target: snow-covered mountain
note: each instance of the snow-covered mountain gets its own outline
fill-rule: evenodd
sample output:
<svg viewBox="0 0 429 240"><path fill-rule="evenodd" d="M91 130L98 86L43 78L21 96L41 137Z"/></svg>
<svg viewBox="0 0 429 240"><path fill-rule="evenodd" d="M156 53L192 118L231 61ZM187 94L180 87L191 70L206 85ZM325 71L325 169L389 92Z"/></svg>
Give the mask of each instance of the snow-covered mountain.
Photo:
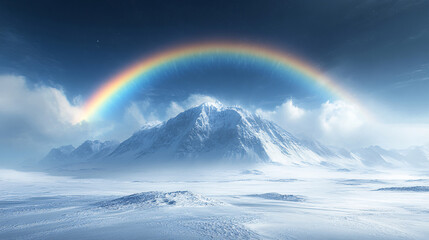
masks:
<svg viewBox="0 0 429 240"><path fill-rule="evenodd" d="M119 145L119 142L113 141L108 141L102 142L98 140L87 140L75 149L72 145L68 145L53 149L48 153L46 157L41 160L41 164L56 165L67 165L77 163L86 162L92 160L102 159L108 156L112 153L115 148Z"/></svg>
<svg viewBox="0 0 429 240"><path fill-rule="evenodd" d="M403 155L407 163L411 165L416 166L423 167L421 166L428 167L429 165L429 146L427 145L425 146L416 146L409 148L405 150L399 150L399 153Z"/></svg>
<svg viewBox="0 0 429 240"><path fill-rule="evenodd" d="M319 143L299 140L277 125L239 107L224 107L220 102L206 103L194 108L185 111L164 123L155 126L145 127L123 142L108 156L113 159L127 159L127 161L167 161L172 159L179 160L212 161L245 162L275 162L293 164L299 164L320 162L325 157L335 156L333 152Z"/></svg>
<svg viewBox="0 0 429 240"><path fill-rule="evenodd" d="M369 146L371 147L362 148L351 151L352 157L361 162L367 166L373 166L396 167L416 167L429 166L429 146L416 146L401 150L388 150L384 149L379 146Z"/></svg>
<svg viewBox="0 0 429 240"><path fill-rule="evenodd" d="M97 140L91 141L92 140L87 140L73 151L73 152L70 153L70 157L74 159L79 159L100 158L105 157L109 155L118 145L119 143L115 141L108 141L102 142Z"/></svg>
<svg viewBox="0 0 429 240"><path fill-rule="evenodd" d="M50 151L45 158L41 160L42 163L49 164L59 164L64 163L66 159L68 159L70 155L75 149L76 148L71 145L67 145L51 149Z"/></svg>
<svg viewBox="0 0 429 240"><path fill-rule="evenodd" d="M203 104L185 111L165 122L157 125L147 125L120 144L112 142L87 141L75 149L70 146L52 149L42 162L48 163L99 162L112 164L116 162L140 164L165 163L163 162L178 163L189 162L196 163L215 162L242 163L251 163L274 162L285 164L318 164L330 157L336 157L335 153L328 148L315 141L302 141L272 122L266 120L239 107L226 107L217 102Z"/></svg>
<svg viewBox="0 0 429 240"><path fill-rule="evenodd" d="M302 140L297 138L277 125L239 107L227 107L218 102L210 102L187 110L161 124L144 126L130 137L121 143L113 142L87 141L75 149L71 145L53 149L41 162L51 165L68 165L78 163L88 163L105 166L125 165L130 166L136 165L147 166L155 164L173 164L182 165L188 163L196 164L217 163L239 164L260 163L278 163L288 165L320 165L340 168L344 167L381 166L379 167L406 166L413 165L411 161L416 161L420 164L429 164L429 147L419 147L405 151L386 150L376 146L349 151L326 146L314 140Z"/></svg>

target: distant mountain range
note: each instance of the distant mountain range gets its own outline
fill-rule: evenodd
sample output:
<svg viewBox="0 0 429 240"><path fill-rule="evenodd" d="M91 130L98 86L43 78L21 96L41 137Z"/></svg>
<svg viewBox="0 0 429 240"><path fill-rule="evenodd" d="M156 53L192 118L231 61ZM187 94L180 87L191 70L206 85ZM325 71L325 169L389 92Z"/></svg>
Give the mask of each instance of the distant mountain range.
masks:
<svg viewBox="0 0 429 240"><path fill-rule="evenodd" d="M386 150L376 146L349 151L326 146L314 140L300 140L274 123L266 120L239 107L225 107L219 102L203 104L185 111L165 122L157 125L148 125L144 126L130 137L121 143L112 141L103 142L86 140L83 144L76 148L70 145L52 149L45 158L40 161L41 165L52 167L84 164L94 166L113 166L122 164L147 166L155 164L196 164L203 165L207 163L247 164L273 163L288 165L320 165L341 168L367 166L398 167L409 166L429 166L429 147L417 147L406 150Z"/></svg>

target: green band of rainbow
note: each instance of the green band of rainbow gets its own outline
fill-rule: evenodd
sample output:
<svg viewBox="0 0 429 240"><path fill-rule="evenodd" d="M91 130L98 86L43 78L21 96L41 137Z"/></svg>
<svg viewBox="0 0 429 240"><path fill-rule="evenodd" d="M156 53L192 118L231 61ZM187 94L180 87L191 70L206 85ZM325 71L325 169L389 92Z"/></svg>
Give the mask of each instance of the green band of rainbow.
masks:
<svg viewBox="0 0 429 240"><path fill-rule="evenodd" d="M145 58L139 62L126 69L110 79L95 92L85 104L81 115L79 121L90 120L108 101L112 97L120 90L143 75L157 68L169 63L203 55L218 54L236 54L277 63L302 74L311 81L321 86L336 96L348 102L353 104L362 110L362 114L366 112L354 98L330 79L317 70L296 57L278 50L258 45L243 43L213 42L207 42L181 46L164 51Z"/></svg>

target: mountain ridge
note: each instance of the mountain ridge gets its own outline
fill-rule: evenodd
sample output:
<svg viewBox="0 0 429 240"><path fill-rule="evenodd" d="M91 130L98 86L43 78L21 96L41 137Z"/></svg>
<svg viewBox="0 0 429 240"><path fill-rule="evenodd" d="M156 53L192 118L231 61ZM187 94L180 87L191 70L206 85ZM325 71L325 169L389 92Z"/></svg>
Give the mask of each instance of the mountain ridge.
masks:
<svg viewBox="0 0 429 240"><path fill-rule="evenodd" d="M326 146L314 140L300 140L276 124L244 109L238 106L228 107L223 105L219 102L209 102L189 109L162 123L144 126L123 142L88 140L76 148L70 145L52 149L41 162L54 165L83 163L104 164L129 164L133 165L172 164L201 164L219 162L233 164L248 164L277 163L287 165L318 165L336 167L380 166L382 167L405 166L409 165L407 155L419 156L425 164L429 162L429 152L426 148L414 149L414 153L386 150L376 146L372 146L351 151Z"/></svg>

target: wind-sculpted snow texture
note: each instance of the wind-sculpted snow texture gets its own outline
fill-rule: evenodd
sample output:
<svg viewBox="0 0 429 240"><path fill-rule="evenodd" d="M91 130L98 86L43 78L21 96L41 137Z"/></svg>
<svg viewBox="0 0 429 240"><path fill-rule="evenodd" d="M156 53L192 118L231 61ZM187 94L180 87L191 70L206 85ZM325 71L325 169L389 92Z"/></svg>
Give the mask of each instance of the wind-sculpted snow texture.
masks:
<svg viewBox="0 0 429 240"><path fill-rule="evenodd" d="M291 195L287 195L276 193L266 193L262 194L257 194L247 195L251 197L256 197L265 199L274 200L285 201L300 202L304 201L304 198L301 196Z"/></svg>
<svg viewBox="0 0 429 240"><path fill-rule="evenodd" d="M101 239L105 240L122 239L321 239L398 240L409 239L426 240L429 233L429 200L426 187L429 183L429 176L422 171L411 175L405 172L401 175L395 175L390 172L338 172L327 169L283 166L272 166L259 169L258 174L248 174L245 169L229 173L215 172L187 180L170 176L159 182L148 176L131 176L127 179L81 179L50 176L45 174L20 172L0 169L0 239ZM419 182L421 187L408 184ZM343 184L349 182L360 184ZM399 188L394 186L409 186ZM374 189L387 189L378 191Z"/></svg>
<svg viewBox="0 0 429 240"><path fill-rule="evenodd" d="M410 187L396 187L380 188L376 190L378 191L401 191L418 192L429 192L429 186L412 186Z"/></svg>
<svg viewBox="0 0 429 240"><path fill-rule="evenodd" d="M151 192L145 192L131 195L123 197L108 201L98 203L97 206L105 208L116 209L127 207L140 208L150 208L154 207L175 206L192 207L205 206L212 206L221 205L221 202L216 201L188 191L164 192L159 192L153 191Z"/></svg>

